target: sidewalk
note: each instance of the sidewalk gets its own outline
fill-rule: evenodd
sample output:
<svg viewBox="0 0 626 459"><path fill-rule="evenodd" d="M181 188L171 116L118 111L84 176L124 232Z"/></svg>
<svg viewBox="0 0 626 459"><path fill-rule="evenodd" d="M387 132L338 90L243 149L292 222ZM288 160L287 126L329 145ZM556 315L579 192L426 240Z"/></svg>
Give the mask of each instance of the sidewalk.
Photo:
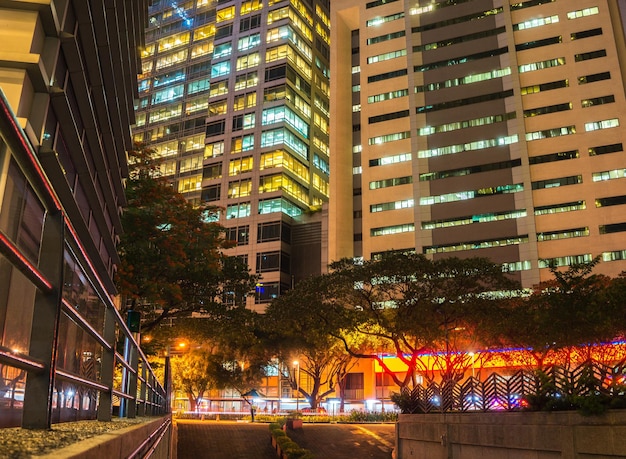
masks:
<svg viewBox="0 0 626 459"><path fill-rule="evenodd" d="M271 447L269 428L268 424L227 421L196 421L183 420L177 421L178 437L178 459L277 459L276 451ZM287 431L288 435L301 446L310 450L317 459L390 459L395 435L395 425L391 424L358 425L352 424L304 424L304 428L294 431Z"/></svg>

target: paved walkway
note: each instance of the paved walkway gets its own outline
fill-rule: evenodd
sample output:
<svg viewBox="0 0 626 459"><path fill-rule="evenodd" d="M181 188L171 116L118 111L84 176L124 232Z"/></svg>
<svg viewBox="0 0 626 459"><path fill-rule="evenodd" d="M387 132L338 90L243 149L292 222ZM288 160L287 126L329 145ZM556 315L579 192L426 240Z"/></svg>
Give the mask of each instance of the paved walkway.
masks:
<svg viewBox="0 0 626 459"><path fill-rule="evenodd" d="M268 424L254 424L243 422L219 421L185 421L177 421L178 431L177 453L179 459L277 459L277 455L271 446ZM312 451L316 459L390 459L395 437L395 424L368 424L364 425L348 424L304 424L303 429L287 432L290 437L301 446Z"/></svg>

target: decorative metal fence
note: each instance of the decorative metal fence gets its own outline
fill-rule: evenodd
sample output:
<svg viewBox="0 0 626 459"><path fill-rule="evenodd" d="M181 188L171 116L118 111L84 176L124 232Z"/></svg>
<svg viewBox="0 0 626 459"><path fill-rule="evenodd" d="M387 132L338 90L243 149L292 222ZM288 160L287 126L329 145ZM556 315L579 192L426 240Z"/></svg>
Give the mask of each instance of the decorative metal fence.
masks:
<svg viewBox="0 0 626 459"><path fill-rule="evenodd" d="M493 373L483 380L471 377L461 382L449 380L441 383L432 383L403 390L398 400L400 408L405 414L481 411L513 411L529 408L538 401L564 401L579 397L600 396L606 399L622 397L626 397L626 362L622 361L615 365L605 365L594 362L584 363L572 369L558 366L550 366L543 370L520 370L509 376Z"/></svg>

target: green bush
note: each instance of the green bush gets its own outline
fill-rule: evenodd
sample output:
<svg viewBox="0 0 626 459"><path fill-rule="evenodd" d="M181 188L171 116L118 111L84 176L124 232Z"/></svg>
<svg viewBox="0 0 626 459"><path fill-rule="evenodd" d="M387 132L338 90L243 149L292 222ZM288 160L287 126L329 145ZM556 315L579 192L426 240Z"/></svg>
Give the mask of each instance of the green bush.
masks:
<svg viewBox="0 0 626 459"><path fill-rule="evenodd" d="M288 459L313 459L312 453L308 450L302 448L290 439L286 433L282 428L280 422L274 422L270 424L269 429L272 436L279 446L281 451L286 455Z"/></svg>
<svg viewBox="0 0 626 459"><path fill-rule="evenodd" d="M373 422L396 422L398 417L396 412L371 412L351 411L347 416L343 416L342 419L346 422L360 423Z"/></svg>

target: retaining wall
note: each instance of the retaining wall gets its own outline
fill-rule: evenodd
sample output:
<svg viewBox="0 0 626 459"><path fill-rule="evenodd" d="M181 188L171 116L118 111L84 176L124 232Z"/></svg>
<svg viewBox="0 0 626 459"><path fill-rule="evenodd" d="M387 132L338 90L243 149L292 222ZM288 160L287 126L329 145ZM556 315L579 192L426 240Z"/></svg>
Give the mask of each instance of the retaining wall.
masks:
<svg viewBox="0 0 626 459"><path fill-rule="evenodd" d="M626 458L626 410L613 410L602 416L584 417L576 412L531 412L471 413L400 415L396 430L396 459L609 459Z"/></svg>
<svg viewBox="0 0 626 459"><path fill-rule="evenodd" d="M169 415L153 421L99 435L39 457L47 459L89 459L102 458L111 459L135 457L132 453L137 453L137 457L143 457L147 450L152 448L150 459L169 459L175 456L173 449L173 424L170 422L166 430L158 431L170 417ZM144 448L138 449L153 435L156 441L148 443Z"/></svg>

